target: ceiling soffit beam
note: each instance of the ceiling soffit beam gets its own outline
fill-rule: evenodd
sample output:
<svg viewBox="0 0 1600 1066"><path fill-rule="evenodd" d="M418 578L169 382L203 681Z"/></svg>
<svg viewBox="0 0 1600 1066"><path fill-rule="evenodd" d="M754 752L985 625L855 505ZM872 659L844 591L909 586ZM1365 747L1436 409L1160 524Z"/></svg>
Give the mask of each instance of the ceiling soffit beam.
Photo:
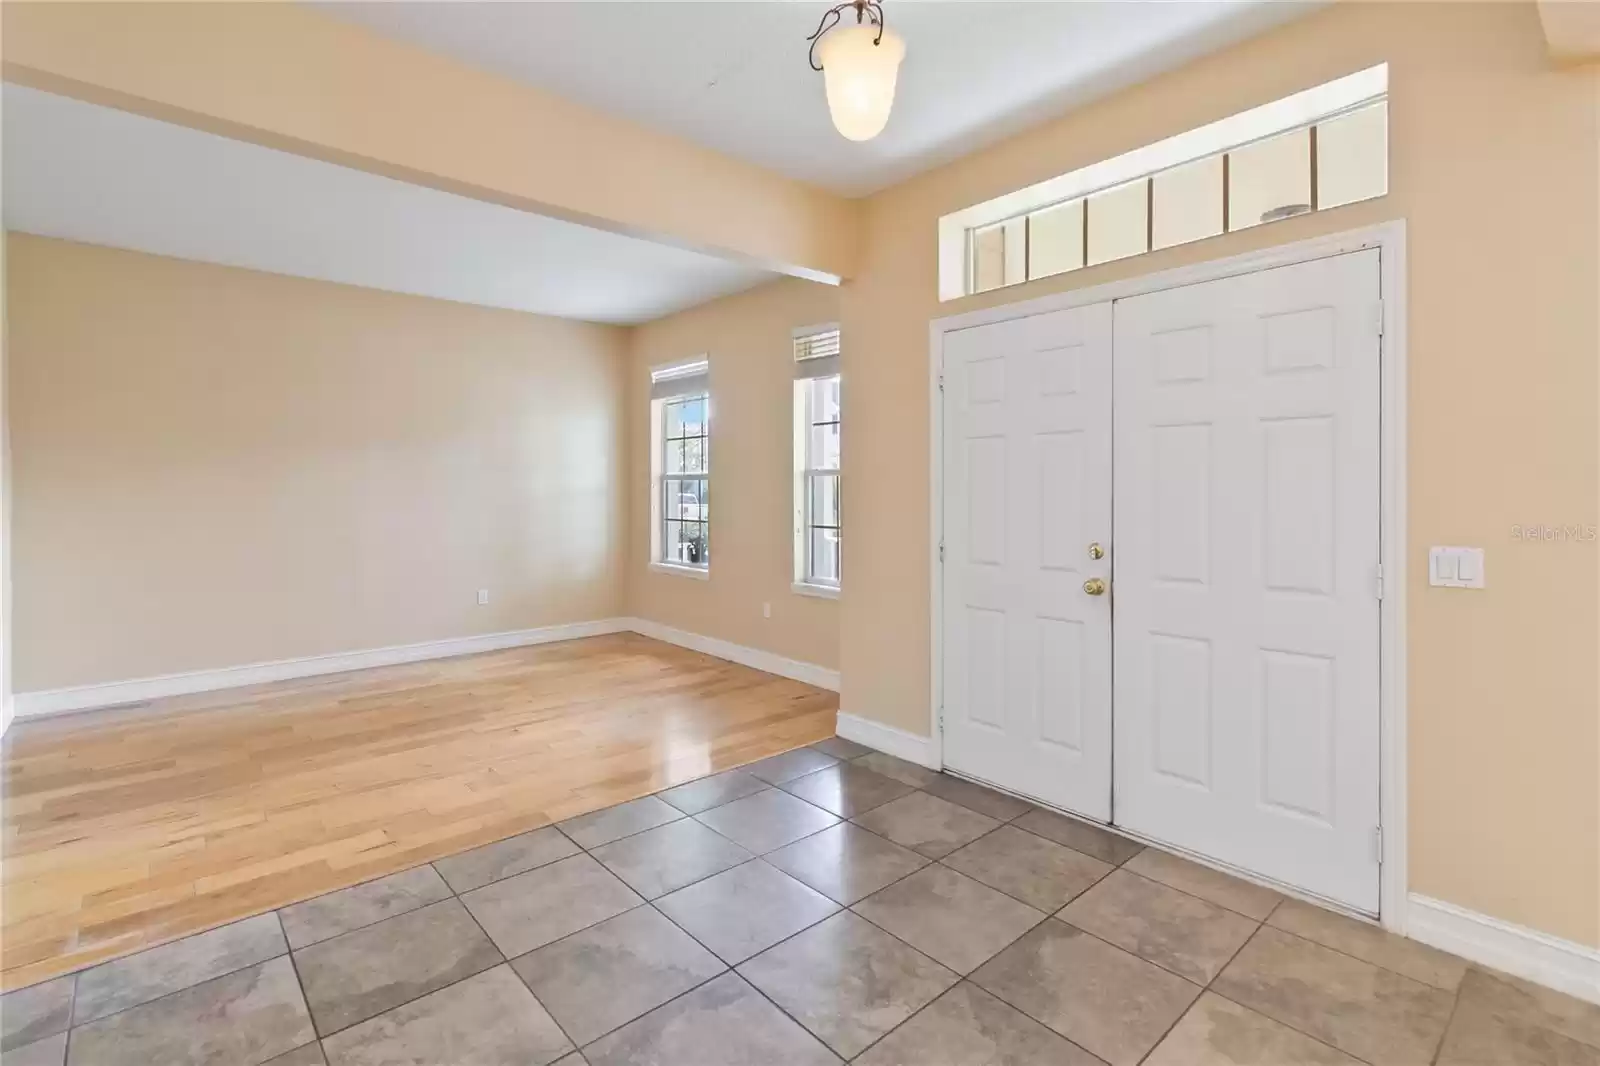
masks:
<svg viewBox="0 0 1600 1066"><path fill-rule="evenodd" d="M859 204L538 90L288 3L15 2L0 4L0 52L5 80L454 193L696 251L717 254L787 274L833 283L850 276L855 264Z"/></svg>
<svg viewBox="0 0 1600 1066"><path fill-rule="evenodd" d="M1538 9L1552 58L1563 64L1579 64L1600 61L1600 4L1589 0L1538 0Z"/></svg>

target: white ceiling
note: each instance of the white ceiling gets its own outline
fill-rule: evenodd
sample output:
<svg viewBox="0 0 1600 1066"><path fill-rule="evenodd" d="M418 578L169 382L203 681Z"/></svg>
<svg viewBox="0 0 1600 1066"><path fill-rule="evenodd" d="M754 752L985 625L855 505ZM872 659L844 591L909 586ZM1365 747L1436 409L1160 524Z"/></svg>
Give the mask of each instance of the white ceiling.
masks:
<svg viewBox="0 0 1600 1066"><path fill-rule="evenodd" d="M2 94L4 225L9 230L377 289L596 322L637 324L755 284L774 276L753 267L462 197L6 83Z"/></svg>
<svg viewBox="0 0 1600 1066"><path fill-rule="evenodd" d="M798 179L854 196L874 191L1090 100L1305 13L1323 0L1147 0L1020 2L1009 0L887 0L886 19L908 42L894 111L884 134L865 144L850 143L832 131L820 76L808 67L806 39L829 4L823 0L771 2L439 2L373 3L332 0L314 5L343 19L682 137Z"/></svg>

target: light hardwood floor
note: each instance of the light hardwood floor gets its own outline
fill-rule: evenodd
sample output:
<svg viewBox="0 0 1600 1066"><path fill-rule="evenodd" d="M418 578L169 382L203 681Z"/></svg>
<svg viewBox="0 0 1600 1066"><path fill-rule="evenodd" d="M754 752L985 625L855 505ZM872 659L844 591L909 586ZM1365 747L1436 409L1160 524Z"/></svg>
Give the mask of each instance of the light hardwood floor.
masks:
<svg viewBox="0 0 1600 1066"><path fill-rule="evenodd" d="M131 708L15 724L5 738L3 864L0 868L0 986L13 988L751 761L833 735L837 694L633 635L618 635L166 700Z"/></svg>

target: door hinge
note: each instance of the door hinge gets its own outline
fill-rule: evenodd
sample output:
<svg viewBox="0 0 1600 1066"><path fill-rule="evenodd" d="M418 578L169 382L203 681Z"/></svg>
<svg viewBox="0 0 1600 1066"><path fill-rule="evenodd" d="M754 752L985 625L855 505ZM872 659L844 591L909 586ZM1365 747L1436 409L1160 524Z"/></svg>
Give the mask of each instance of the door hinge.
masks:
<svg viewBox="0 0 1600 1066"><path fill-rule="evenodd" d="M945 560L945 546L942 540L938 546L938 561L942 564Z"/></svg>
<svg viewBox="0 0 1600 1066"><path fill-rule="evenodd" d="M1380 298L1375 305L1375 326L1378 337L1382 338L1385 334L1384 315L1384 301Z"/></svg>
<svg viewBox="0 0 1600 1066"><path fill-rule="evenodd" d="M937 380L938 388L942 394L945 390L945 379L943 373L940 373Z"/></svg>
<svg viewBox="0 0 1600 1066"><path fill-rule="evenodd" d="M1372 831L1372 844L1374 861L1381 866L1383 863L1383 842L1381 826L1375 826Z"/></svg>
<svg viewBox="0 0 1600 1066"><path fill-rule="evenodd" d="M941 738L943 738L945 731L945 721L944 708L941 704L938 711L937 722L938 731Z"/></svg>
<svg viewBox="0 0 1600 1066"><path fill-rule="evenodd" d="M1384 597L1384 577L1382 564L1381 563L1376 566L1375 585L1375 595L1378 600L1382 601Z"/></svg>

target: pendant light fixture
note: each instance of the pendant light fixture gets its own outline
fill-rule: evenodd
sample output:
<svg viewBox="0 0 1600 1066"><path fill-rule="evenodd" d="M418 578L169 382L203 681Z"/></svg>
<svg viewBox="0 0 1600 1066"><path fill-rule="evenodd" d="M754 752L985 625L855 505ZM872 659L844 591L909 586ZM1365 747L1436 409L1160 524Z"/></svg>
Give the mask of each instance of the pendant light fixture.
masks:
<svg viewBox="0 0 1600 1066"><path fill-rule="evenodd" d="M884 129L893 103L898 69L906 51L902 38L886 29L881 5L873 0L849 0L830 9L823 17L815 33L809 37L811 67L824 73L827 102L835 128L846 138L855 141L868 141ZM856 24L839 27L843 11L854 10Z"/></svg>

